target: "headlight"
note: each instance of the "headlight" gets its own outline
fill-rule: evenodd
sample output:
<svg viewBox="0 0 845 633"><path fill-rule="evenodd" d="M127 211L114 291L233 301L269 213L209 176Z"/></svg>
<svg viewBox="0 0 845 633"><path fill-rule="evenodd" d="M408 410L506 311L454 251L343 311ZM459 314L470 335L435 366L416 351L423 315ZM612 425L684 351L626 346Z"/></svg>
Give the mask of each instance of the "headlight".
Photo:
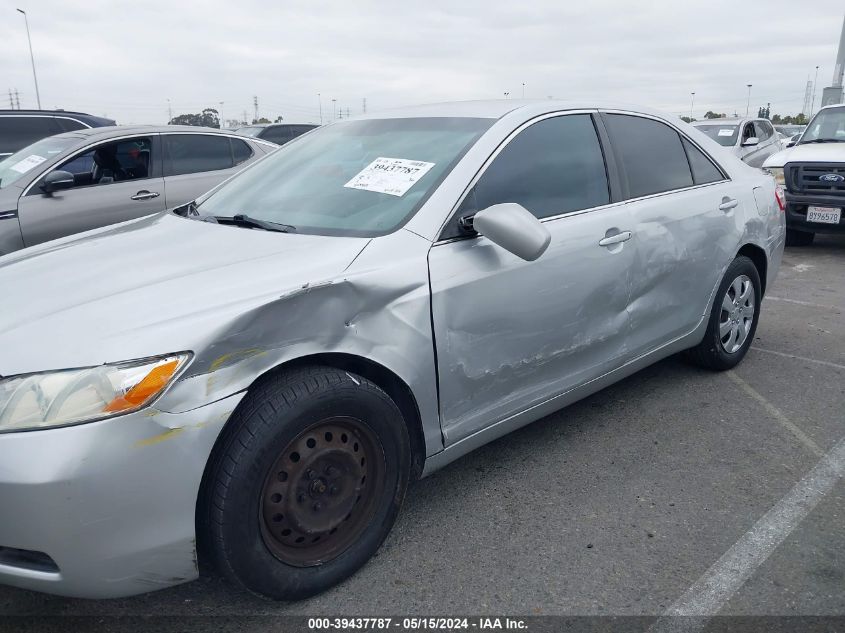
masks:
<svg viewBox="0 0 845 633"><path fill-rule="evenodd" d="M777 185L781 186L785 186L785 182L784 167L767 167L767 171L773 175L775 179Z"/></svg>
<svg viewBox="0 0 845 633"><path fill-rule="evenodd" d="M110 417L138 410L151 403L174 379L190 358L189 352L82 369L56 371L10 377L0 380L0 431L32 429L65 425Z"/></svg>

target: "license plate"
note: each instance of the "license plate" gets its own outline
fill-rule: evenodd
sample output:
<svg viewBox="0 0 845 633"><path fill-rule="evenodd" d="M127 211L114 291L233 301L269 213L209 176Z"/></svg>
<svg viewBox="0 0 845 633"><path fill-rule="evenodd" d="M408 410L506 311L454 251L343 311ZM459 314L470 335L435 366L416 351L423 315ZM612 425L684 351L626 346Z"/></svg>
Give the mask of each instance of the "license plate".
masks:
<svg viewBox="0 0 845 633"><path fill-rule="evenodd" d="M841 208L836 208L809 206L807 214L807 221L812 222L833 224L837 224L840 222L841 214Z"/></svg>

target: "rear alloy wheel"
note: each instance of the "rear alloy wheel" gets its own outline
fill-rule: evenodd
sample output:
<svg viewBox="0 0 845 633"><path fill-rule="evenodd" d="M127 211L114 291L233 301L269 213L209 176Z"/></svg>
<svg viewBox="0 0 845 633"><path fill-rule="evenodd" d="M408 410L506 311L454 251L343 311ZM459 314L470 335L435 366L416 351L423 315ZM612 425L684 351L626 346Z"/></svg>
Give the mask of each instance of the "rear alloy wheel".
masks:
<svg viewBox="0 0 845 633"><path fill-rule="evenodd" d="M335 368L316 366L288 371L263 379L252 387L224 429L206 475L198 518L201 555L207 556L224 575L254 593L280 600L307 598L342 581L363 566L378 549L394 523L405 494L410 470L410 446L407 427L398 407L383 390L363 377Z"/></svg>
<svg viewBox="0 0 845 633"><path fill-rule="evenodd" d="M787 229L786 234L786 239L785 246L808 246L812 244L816 234L812 232L800 231L792 229Z"/></svg>
<svg viewBox="0 0 845 633"><path fill-rule="evenodd" d="M696 364L710 369L721 370L731 369L741 361L747 352L755 334L759 316L759 302L762 295L759 274L753 262L745 256L739 256L729 265L717 292L703 340L695 347L685 352L684 356Z"/></svg>

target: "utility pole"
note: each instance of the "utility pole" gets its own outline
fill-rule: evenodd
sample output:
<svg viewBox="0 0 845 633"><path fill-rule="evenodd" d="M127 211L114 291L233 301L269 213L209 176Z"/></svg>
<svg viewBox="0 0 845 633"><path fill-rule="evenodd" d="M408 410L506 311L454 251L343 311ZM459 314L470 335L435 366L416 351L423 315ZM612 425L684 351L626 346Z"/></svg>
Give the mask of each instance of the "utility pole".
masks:
<svg viewBox="0 0 845 633"><path fill-rule="evenodd" d="M813 113L816 94L816 90L818 75L819 68L818 64L815 68L815 78L813 84L813 93L811 105L810 109L810 113L808 115L808 119L812 118Z"/></svg>
<svg viewBox="0 0 845 633"><path fill-rule="evenodd" d="M690 113L689 117L692 122L693 116L693 111L694 103L695 91L691 92L691 100Z"/></svg>
<svg viewBox="0 0 845 633"><path fill-rule="evenodd" d="M173 119L172 112L171 100L167 97L168 111L168 125L170 124Z"/></svg>
<svg viewBox="0 0 845 633"><path fill-rule="evenodd" d="M347 112L346 117L349 118L350 118L350 110L348 106L347 108Z"/></svg>
<svg viewBox="0 0 845 633"><path fill-rule="evenodd" d="M18 8L17 11L24 15L27 35L29 46L32 67L35 86L38 106L39 111L41 108L40 95L38 85L33 52L31 41L30 32L28 25L28 17L25 11Z"/></svg>
<svg viewBox="0 0 845 633"><path fill-rule="evenodd" d="M14 109L14 101L13 97L12 90L13 89L9 88L9 95L10 105L10 109Z"/></svg>
<svg viewBox="0 0 845 633"><path fill-rule="evenodd" d="M254 95L253 99L254 107L254 122L257 123L259 118L258 111L259 113L258 101L258 97Z"/></svg>
<svg viewBox="0 0 845 633"><path fill-rule="evenodd" d="M747 118L749 114L750 104L750 100L752 84L747 84L748 92L747 105L746 112L746 116Z"/></svg>
<svg viewBox="0 0 845 633"><path fill-rule="evenodd" d="M20 110L20 104L19 93L17 89L15 89L15 93L16 109Z"/></svg>
<svg viewBox="0 0 845 633"><path fill-rule="evenodd" d="M318 93L318 103L319 111L320 125L324 124L323 123L322 108L321 97L321 93Z"/></svg>
<svg viewBox="0 0 845 633"><path fill-rule="evenodd" d="M362 103L362 113L365 114L366 114L367 110L367 99L365 98L363 98Z"/></svg>

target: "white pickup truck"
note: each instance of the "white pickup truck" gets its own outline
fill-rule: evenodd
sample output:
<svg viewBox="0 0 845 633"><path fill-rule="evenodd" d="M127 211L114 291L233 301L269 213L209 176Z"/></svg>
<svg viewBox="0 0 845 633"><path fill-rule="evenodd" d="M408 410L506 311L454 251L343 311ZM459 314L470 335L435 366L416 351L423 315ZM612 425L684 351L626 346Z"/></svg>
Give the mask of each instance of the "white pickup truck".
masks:
<svg viewBox="0 0 845 633"><path fill-rule="evenodd" d="M786 207L787 246L803 246L811 244L816 233L845 233L845 224L842 217L845 204L845 104L823 107L813 118L798 141L768 158L762 166L773 174L784 190Z"/></svg>

